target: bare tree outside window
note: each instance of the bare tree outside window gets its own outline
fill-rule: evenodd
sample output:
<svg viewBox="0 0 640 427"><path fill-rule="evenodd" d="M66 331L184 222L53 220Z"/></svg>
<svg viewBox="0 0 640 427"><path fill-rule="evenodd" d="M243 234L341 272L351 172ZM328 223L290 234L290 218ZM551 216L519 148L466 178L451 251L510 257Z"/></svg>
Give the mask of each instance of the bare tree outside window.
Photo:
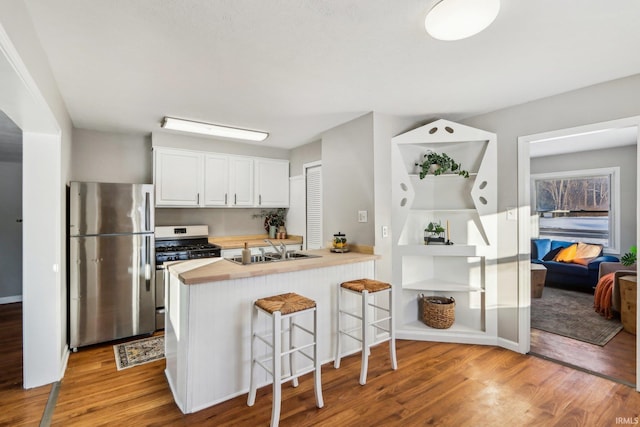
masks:
<svg viewBox="0 0 640 427"><path fill-rule="evenodd" d="M609 247L611 203L611 175L595 175L594 176L535 179L535 209L539 217L539 225L540 237L556 239L564 239L594 243L599 243Z"/></svg>

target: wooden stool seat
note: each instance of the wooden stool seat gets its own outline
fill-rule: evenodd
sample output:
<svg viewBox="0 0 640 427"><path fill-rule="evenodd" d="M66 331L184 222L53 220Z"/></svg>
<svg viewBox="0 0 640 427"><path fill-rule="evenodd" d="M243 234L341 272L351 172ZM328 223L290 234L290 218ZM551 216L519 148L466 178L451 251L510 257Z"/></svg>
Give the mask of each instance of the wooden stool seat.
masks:
<svg viewBox="0 0 640 427"><path fill-rule="evenodd" d="M339 369L342 355L341 348L341 338L345 336L362 343L360 385L366 385L368 365L368 358L370 354L370 347L389 340L389 349L392 369L396 371L397 367L395 344L395 330L392 316L393 308L393 294L391 284L371 279L362 279L352 280L341 283L338 288L337 313L336 355L334 362L334 367ZM360 312L356 313L343 309L342 293L351 294L360 298ZM359 320L359 326L354 328L347 328L343 325L345 316ZM386 294L388 298L387 307L376 304L377 293ZM377 335L371 336L374 332L381 332L385 337L376 341Z"/></svg>
<svg viewBox="0 0 640 427"><path fill-rule="evenodd" d="M295 293L288 293L279 295L263 298L256 301L255 304L259 307L271 314L276 311L278 311L283 315L285 315L305 310L316 307L315 301Z"/></svg>
<svg viewBox="0 0 640 427"><path fill-rule="evenodd" d="M324 405L321 387L321 367L317 342L318 332L317 308L315 301L295 293L287 293L256 300L252 307L251 334L251 359L250 388L247 400L247 406L254 406L257 390L257 382L255 376L256 367L262 367L272 379L273 397L271 421L270 426L276 427L279 423L281 404L281 384L291 380L293 387L298 387L298 377L313 372L314 376L314 389L317 407L321 409ZM255 331L259 326L258 315L261 313L269 317L271 329L267 334L261 335ZM313 314L313 325L310 329L292 320L298 317ZM311 365L301 369L295 368L294 355L302 356L311 361ZM267 354L263 354L258 348L256 340L262 342L268 349ZM282 359L288 357L289 368L283 367ZM299 332L294 336L294 330ZM298 333L303 336L297 338Z"/></svg>
<svg viewBox="0 0 640 427"><path fill-rule="evenodd" d="M387 289L391 288L391 285L388 283L375 280L371 279L359 279L341 283L341 287L347 289L357 292L362 292L366 290L370 293L378 292Z"/></svg>

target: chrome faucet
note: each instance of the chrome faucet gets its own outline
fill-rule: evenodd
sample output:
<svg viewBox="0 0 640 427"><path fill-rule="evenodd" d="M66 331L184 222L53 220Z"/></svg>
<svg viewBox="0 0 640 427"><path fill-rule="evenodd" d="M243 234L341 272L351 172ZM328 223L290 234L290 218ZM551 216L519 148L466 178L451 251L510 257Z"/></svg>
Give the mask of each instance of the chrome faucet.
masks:
<svg viewBox="0 0 640 427"><path fill-rule="evenodd" d="M286 255L286 250L287 252L286 245L282 242L280 242L280 248L277 247L272 241L268 239L264 239L264 241L270 244L274 249L281 259L284 259Z"/></svg>

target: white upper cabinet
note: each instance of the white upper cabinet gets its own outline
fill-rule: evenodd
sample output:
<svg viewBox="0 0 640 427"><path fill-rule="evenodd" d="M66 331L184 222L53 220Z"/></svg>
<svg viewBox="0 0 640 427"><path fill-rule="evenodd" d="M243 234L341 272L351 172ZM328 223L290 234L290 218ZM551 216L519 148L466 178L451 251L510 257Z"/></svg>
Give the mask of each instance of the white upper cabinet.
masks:
<svg viewBox="0 0 640 427"><path fill-rule="evenodd" d="M289 179L288 174L289 162L284 160L259 158L159 147L154 149L154 181L156 188L156 207L289 207Z"/></svg>
<svg viewBox="0 0 640 427"><path fill-rule="evenodd" d="M289 207L289 162L284 160L260 159L256 159L255 164L255 168L256 174L255 178L256 196L257 197L256 204L261 207Z"/></svg>
<svg viewBox="0 0 640 427"><path fill-rule="evenodd" d="M230 198L229 205L234 206L249 207L254 206L254 187L253 182L254 162L253 158L245 157L229 157L230 173Z"/></svg>
<svg viewBox="0 0 640 427"><path fill-rule="evenodd" d="M195 207L200 206L203 192L203 157L202 153L184 150L161 149L154 149L154 178L156 197L156 206L177 207Z"/></svg>
<svg viewBox="0 0 640 427"><path fill-rule="evenodd" d="M224 207L228 205L229 197L229 157L225 155L215 154L205 154L205 170L204 193L204 205L209 207L216 206Z"/></svg>

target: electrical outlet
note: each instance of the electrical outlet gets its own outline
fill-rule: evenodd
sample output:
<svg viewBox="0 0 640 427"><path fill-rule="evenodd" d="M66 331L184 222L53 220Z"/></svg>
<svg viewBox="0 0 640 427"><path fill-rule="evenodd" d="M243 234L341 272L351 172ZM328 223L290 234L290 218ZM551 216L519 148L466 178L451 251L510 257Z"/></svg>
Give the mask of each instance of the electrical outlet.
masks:
<svg viewBox="0 0 640 427"><path fill-rule="evenodd" d="M366 210L364 211L358 211L358 222L362 223L366 223L368 221L367 216L367 212Z"/></svg>
<svg viewBox="0 0 640 427"><path fill-rule="evenodd" d="M382 236L383 238L387 238L388 236L388 226L382 226Z"/></svg>

